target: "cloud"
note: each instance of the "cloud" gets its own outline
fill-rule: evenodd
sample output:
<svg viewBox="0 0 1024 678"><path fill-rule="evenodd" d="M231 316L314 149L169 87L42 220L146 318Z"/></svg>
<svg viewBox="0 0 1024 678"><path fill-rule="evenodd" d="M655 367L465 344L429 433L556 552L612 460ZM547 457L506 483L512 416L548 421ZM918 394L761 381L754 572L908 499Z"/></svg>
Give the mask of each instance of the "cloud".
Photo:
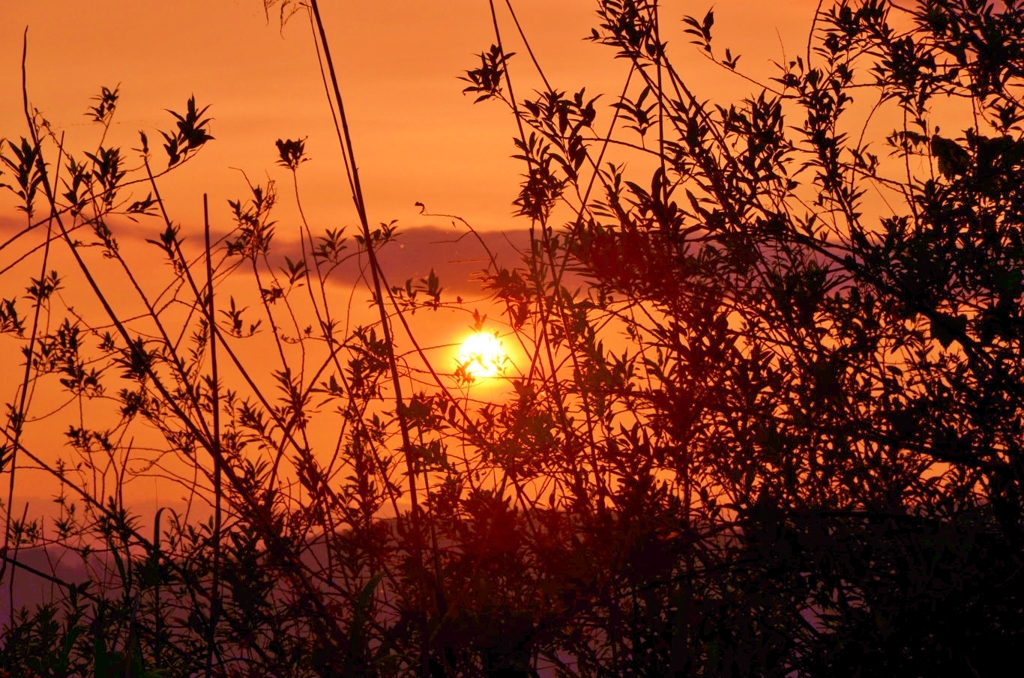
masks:
<svg viewBox="0 0 1024 678"><path fill-rule="evenodd" d="M521 264L521 252L529 249L529 235L527 230L485 232L477 235L444 227L422 227L401 230L396 240L383 248L378 259L391 285L403 284L408 279L426 278L433 269L444 287L452 292L471 293L480 291L479 274L489 267L492 254L499 265L510 268Z"/></svg>
<svg viewBox="0 0 1024 678"><path fill-rule="evenodd" d="M522 265L520 253L529 250L529 232L525 229L480 232L476 234L451 226L399 227L393 240L379 251L379 260L390 285L402 285L409 279L427 278L432 269L440 279L443 287L451 293L470 295L480 292L479 274L489 266L491 255L502 266L510 268ZM143 252L150 250L155 261L163 258L157 249L148 245L141 249L129 245L133 240L137 246L147 239L156 239L163 229L158 219L144 219L137 223L121 218L112 218L107 221L119 242L131 248L122 250L129 259L129 265L146 266L148 262L131 258L144 258ZM279 232L272 242L269 260L275 268L285 266L285 256L295 262L303 257L299 242L292 237L285 237ZM337 282L355 282L366 262L364 254L349 258L332 273L332 279ZM10 215L0 215L0 237L5 241L25 228L24 220ZM196 254L203 235L183 229L181 235L186 253ZM358 249L355 238L359 228L350 225L345 232L347 248L345 254L357 255ZM85 244L96 240L88 227L77 230L74 237ZM37 235L17 244L14 249L37 246L43 241ZM226 230L216 230L210 234L214 242L231 235ZM239 272L247 271L247 267L240 267Z"/></svg>
<svg viewBox="0 0 1024 678"><path fill-rule="evenodd" d="M469 296L481 293L480 273L489 267L491 255L500 266L510 268L522 265L521 252L529 250L529 233L526 229L482 232L477 235L450 227L427 226L423 227L399 227L393 240L385 245L377 254L389 286L400 286L410 279L416 282L422 278L427 278L432 269L440 280L442 287L450 293ZM361 271L367 264L366 254L357 255L358 246L354 239L358 229L350 226L345 232L347 248L344 255L353 255L336 268L330 278L336 282L349 283L357 281ZM272 242L269 259L274 267L284 266L286 257L294 262L301 259L302 253L298 242L291 239L275 238Z"/></svg>

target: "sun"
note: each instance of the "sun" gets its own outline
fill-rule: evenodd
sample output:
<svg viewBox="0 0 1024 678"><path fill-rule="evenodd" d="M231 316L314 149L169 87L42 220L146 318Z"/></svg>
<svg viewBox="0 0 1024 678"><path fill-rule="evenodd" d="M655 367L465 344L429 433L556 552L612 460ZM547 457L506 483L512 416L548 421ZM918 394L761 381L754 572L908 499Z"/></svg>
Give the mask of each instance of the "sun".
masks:
<svg viewBox="0 0 1024 678"><path fill-rule="evenodd" d="M493 334L478 332L468 337L461 346L457 359L457 365L464 371L467 376L477 379L495 377L502 374L508 358L500 340Z"/></svg>

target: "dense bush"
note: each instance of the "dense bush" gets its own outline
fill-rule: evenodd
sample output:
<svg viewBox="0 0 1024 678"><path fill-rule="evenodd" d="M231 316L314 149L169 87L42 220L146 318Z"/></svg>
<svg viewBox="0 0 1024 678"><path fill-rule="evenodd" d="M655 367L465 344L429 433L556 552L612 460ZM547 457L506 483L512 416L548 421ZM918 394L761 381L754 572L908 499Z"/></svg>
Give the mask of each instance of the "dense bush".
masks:
<svg viewBox="0 0 1024 678"><path fill-rule="evenodd" d="M40 546L72 553L91 567L86 584L64 584L50 606L21 612L5 632L0 664L14 675L586 675L985 675L996 673L1021 639L1022 449L1024 238L1024 148L1018 87L1024 83L1024 6L969 0L925 0L905 10L880 1L823 3L808 48L744 101L721 105L703 100L673 66L661 34L669 11L649 0L600 0L592 38L632 66L622 94L609 103L552 88L518 100L501 34L464 78L474 98L508 106L519 129L515 148L525 170L515 206L532 235L519 267L489 266L483 282L528 361L512 374L508 398L474 402L428 357L409 328L410 314L457 307L434 277L393 285L377 257L401 232L369 225L330 52L314 0L309 8L335 100L350 185L361 220L352 236L301 224L301 258L279 261L274 249L273 186L252 186L248 199L231 202L237 224L230 237L189 254L159 195L160 178L210 141L204 110L191 101L156 147L141 139L138 171L116 147L72 157L40 117L29 115L30 137L4 145L5 180L22 199L27 226L1 247L34 267L27 295L0 304L0 329L26 358L17 400L9 405L1 460L11 488L27 463L61 478L60 519L46 528L7 509L3 576L34 577L19 550ZM119 489L152 467L192 488L210 521L160 512L147 535ZM56 463L27 444L32 396L57 387L78 411L105 412L70 426L68 460ZM123 216L164 223L151 241L174 267L156 294L122 254L114 228ZM358 257L380 321L348 333L325 288L347 257ZM739 56L713 43L714 15L682 19L697 49L727 73L739 69ZM57 293L72 277L98 300L94 316L76 312ZM299 176L304 143L280 140L280 162ZM110 300L112 281L134 292L138 315L119 312ZM249 300L223 299L229 274L255 282ZM118 95L105 89L92 114L107 129ZM274 357L245 363L246 342ZM71 269L51 273L59 247Z"/></svg>

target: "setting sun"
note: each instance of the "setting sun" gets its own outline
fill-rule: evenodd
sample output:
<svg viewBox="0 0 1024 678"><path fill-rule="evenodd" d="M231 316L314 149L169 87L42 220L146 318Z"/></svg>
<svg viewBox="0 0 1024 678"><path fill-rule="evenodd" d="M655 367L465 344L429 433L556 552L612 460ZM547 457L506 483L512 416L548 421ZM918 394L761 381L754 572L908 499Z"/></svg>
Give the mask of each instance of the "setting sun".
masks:
<svg viewBox="0 0 1024 678"><path fill-rule="evenodd" d="M457 360L457 366L463 369L467 375L475 379L479 379L498 376L502 373L508 358L500 340L493 334L478 332L468 337L463 343L460 349Z"/></svg>

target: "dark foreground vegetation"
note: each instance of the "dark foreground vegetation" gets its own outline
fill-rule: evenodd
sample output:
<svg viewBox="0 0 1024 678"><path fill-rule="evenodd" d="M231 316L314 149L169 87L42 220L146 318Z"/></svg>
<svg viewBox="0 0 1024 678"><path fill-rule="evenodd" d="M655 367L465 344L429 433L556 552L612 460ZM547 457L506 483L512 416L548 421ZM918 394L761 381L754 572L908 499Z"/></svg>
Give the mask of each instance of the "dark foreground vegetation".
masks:
<svg viewBox="0 0 1024 678"><path fill-rule="evenodd" d="M25 229L5 240L3 269L2 350L25 355L15 399L7 404L0 458L7 495L0 575L5 585L50 576L52 601L17 613L0 640L0 675L38 676L871 676L996 675L1024 642L1024 449L1024 138L1024 6L971 0L823 2L807 46L741 102L708 102L668 58L707 57L727 76L742 70L739 46L716 44L714 14L682 19L693 45L665 44L660 33L683 18L648 0L600 0L592 38L631 68L621 96L547 89L524 97L512 75L532 61L506 52L500 32L465 77L470 95L511 109L525 176L514 207L530 227L531 242L517 267L490 266L483 281L505 341L520 343L529 358L508 375L512 396L492 403L475 401L423 357L410 317L459 307L434 279L391 281L375 255L401 234L368 222L329 50L314 2L279 9L309 11L336 107L359 221L347 234L301 224L301 258L275 255L272 186L256 186L233 206L237 222L229 237L189 250L159 191L161 178L211 140L205 110L191 101L162 138L74 155L26 104L29 135L3 144L3 180L23 201ZM198 520L167 509L144 521L123 499L123 489L154 475L179 480L211 518ZM347 256L362 262L361 295L376 302L378 322L348 332L324 285ZM35 467L62 479L58 519L32 520L12 504L21 477ZM160 290L123 256L115 230L125 217L136 219L169 264ZM25 559L42 548L90 564L86 583L64 582ZM59 459L32 444L54 421L67 433ZM103 131L115 113L118 93L105 90L91 112ZM280 162L300 177L304 143L281 140ZM218 293L231 275L252 280L251 299ZM69 407L48 417L40 394L59 391ZM131 315L111 300L113 283L133 294ZM246 363L246 341L272 357Z"/></svg>

